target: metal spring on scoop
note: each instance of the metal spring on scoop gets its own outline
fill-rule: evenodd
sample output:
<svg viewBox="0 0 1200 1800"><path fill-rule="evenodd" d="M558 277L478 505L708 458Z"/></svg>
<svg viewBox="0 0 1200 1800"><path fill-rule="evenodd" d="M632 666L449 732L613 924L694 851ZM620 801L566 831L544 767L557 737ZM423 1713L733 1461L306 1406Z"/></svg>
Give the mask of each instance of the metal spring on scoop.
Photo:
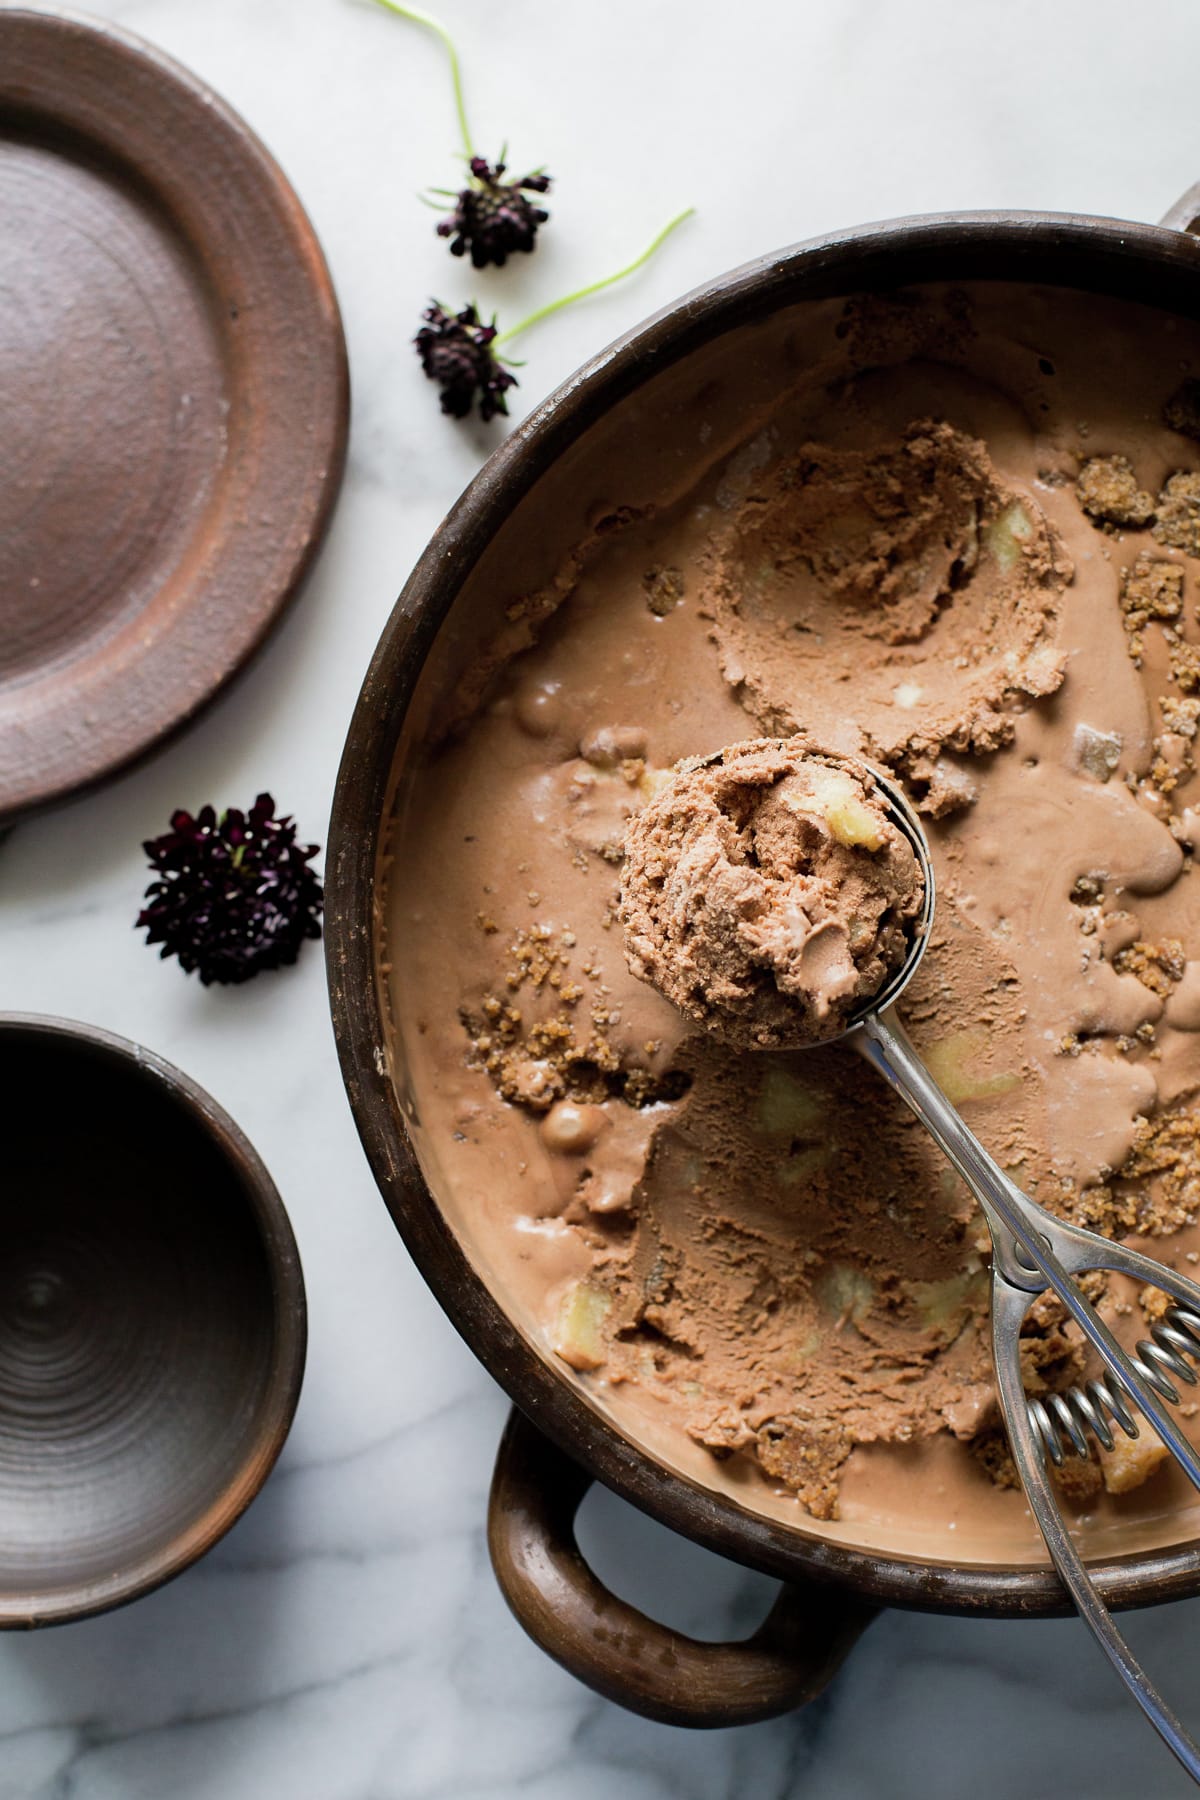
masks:
<svg viewBox="0 0 1200 1800"><path fill-rule="evenodd" d="M1091 1452L1090 1431L1108 1451L1115 1447L1109 1419L1114 1420L1131 1439L1139 1436L1139 1424L1128 1403L1124 1388L1110 1372L1101 1377L1044 1398L1026 1399L1030 1420L1051 1461L1061 1468L1067 1449L1085 1460ZM1150 1328L1151 1338L1140 1341L1130 1360L1147 1384L1164 1400L1177 1405L1180 1396L1170 1377L1194 1387L1197 1383L1197 1372L1183 1359L1185 1355L1200 1363L1200 1314L1176 1306Z"/></svg>

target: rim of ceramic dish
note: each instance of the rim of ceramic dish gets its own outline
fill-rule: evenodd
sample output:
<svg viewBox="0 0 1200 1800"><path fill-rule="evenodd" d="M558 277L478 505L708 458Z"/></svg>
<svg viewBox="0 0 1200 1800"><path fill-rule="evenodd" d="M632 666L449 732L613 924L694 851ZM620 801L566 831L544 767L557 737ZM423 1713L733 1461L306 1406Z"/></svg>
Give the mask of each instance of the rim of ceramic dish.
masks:
<svg viewBox="0 0 1200 1800"><path fill-rule="evenodd" d="M598 1479L663 1523L722 1555L781 1578L835 1580L879 1601L921 1610L970 1612L993 1616L1050 1616L1071 1611L1062 1588L1049 1567L957 1565L857 1548L823 1538L817 1529L768 1519L673 1469L634 1442L532 1348L471 1263L421 1171L389 1072L387 1025L377 971L378 878L394 764L405 718L434 639L477 561L515 506L580 435L650 378L728 331L800 302L939 281L1016 281L1102 294L1200 318L1200 244L1185 231L1106 218L1056 213L973 212L906 217L846 230L752 261L686 295L601 351L540 404L495 451L452 509L412 571L379 641L352 717L336 788L329 838L326 951L333 1021L348 1097L374 1177L408 1250L445 1312L490 1373L535 1424ZM1111 1607L1143 1605L1200 1593L1200 1557L1192 1544L1089 1562L1090 1574Z"/></svg>
<svg viewBox="0 0 1200 1800"><path fill-rule="evenodd" d="M245 1198L260 1237L270 1275L274 1339L270 1368L263 1388L254 1443L229 1478L220 1497L198 1519L181 1527L168 1544L104 1578L34 1597L28 1609L0 1611L0 1628L62 1624L106 1612L137 1600L173 1579L210 1550L230 1529L257 1496L276 1463L292 1425L302 1385L307 1349L307 1300L299 1254L290 1219L271 1176L249 1139L212 1096L176 1066L139 1044L100 1027L52 1015L0 1012L0 1035L58 1040L82 1045L117 1064L132 1080L160 1090L172 1106L180 1108L213 1144Z"/></svg>

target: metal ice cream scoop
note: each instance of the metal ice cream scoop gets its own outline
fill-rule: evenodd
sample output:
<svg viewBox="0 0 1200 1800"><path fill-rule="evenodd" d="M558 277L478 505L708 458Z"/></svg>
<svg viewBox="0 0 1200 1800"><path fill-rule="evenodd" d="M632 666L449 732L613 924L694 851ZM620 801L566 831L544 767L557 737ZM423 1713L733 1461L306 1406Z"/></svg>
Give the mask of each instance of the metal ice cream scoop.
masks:
<svg viewBox="0 0 1200 1800"><path fill-rule="evenodd" d="M1130 1403L1147 1419L1196 1488L1200 1490L1200 1458L1163 1403L1180 1399L1171 1377L1194 1385L1197 1376L1182 1355L1200 1360L1200 1287L1147 1256L1055 1218L1020 1189L982 1146L925 1068L896 1015L895 1004L924 956L934 915L935 884L929 849L919 818L901 790L872 766L871 774L894 824L909 838L926 882L924 905L907 960L841 1036L884 1076L941 1147L982 1208L992 1239L992 1341L998 1392L1016 1468L1056 1569L1088 1626L1152 1724L1192 1777L1200 1783L1200 1751L1142 1670L1091 1580L1056 1502L1045 1459L1062 1462L1058 1426L1077 1454L1087 1455L1089 1430L1111 1449L1110 1417L1131 1437L1139 1430ZM1106 1367L1108 1376L1045 1402L1028 1400L1023 1387L1019 1349L1020 1328L1030 1305L1049 1288L1058 1296ZM1121 1347L1073 1278L1092 1269L1117 1272L1164 1291L1179 1303L1133 1357Z"/></svg>

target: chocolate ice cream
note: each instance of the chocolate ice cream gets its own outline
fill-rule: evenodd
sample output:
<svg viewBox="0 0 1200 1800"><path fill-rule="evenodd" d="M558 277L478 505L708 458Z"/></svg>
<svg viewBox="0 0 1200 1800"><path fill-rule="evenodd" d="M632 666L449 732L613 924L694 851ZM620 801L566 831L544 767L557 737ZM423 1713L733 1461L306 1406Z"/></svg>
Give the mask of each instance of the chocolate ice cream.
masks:
<svg viewBox="0 0 1200 1800"><path fill-rule="evenodd" d="M969 1195L887 1087L839 1046L768 1053L724 1044L626 967L621 907L644 966L716 987L707 949L634 924L643 900L619 876L625 839L683 847L663 803L671 768L755 736L803 734L836 757L868 757L924 812L939 892L938 921L900 1012L930 1071L1001 1165L1048 1207L1179 1262L1200 1254L1200 892L1192 861L1200 836L1199 444L1172 398L1200 359L1200 325L1090 295L987 283L799 305L682 363L570 454L501 532L441 635L411 721L383 886L399 1095L443 1213L511 1317L586 1399L665 1464L767 1516L856 1541L979 1563L1039 1555L999 1429L987 1341L987 1233ZM719 930L719 979L762 969L761 992L812 1023L820 1003L784 994L801 937L754 929L753 909L773 888L795 770L781 768L729 822L702 782L688 790ZM1021 1345L1029 1391L1060 1389L1086 1371L1080 1335L1051 1299L1033 1309ZM1074 1491L1093 1544L1126 1550L1136 1493L1110 1502L1092 1465ZM1128 1340L1143 1334L1157 1299L1116 1279L1095 1286L1103 1317ZM1174 1473L1146 1463L1145 1544L1176 1534ZM765 824L766 873L736 859Z"/></svg>
<svg viewBox="0 0 1200 1800"><path fill-rule="evenodd" d="M908 955L925 888L909 838L893 823L871 773L864 765L830 756L801 736L786 740L758 739L727 748L718 756L683 761L627 827L619 911L629 967L722 1043L754 1049L793 1048L837 1036Z"/></svg>

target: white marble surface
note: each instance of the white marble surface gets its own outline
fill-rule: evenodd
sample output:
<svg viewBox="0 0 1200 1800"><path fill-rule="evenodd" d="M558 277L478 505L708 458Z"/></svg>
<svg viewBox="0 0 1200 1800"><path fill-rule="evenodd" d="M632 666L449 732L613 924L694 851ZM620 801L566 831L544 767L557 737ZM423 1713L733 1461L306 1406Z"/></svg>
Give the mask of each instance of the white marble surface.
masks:
<svg viewBox="0 0 1200 1800"><path fill-rule="evenodd" d="M340 747L367 657L410 565L494 438L441 421L408 344L426 294L465 299L473 284L438 243L413 191L449 178L456 135L437 45L356 0L103 0L93 10L152 40L205 76L258 130L291 176L324 241L345 313L355 394L350 468L333 530L310 588L253 670L178 744L101 795L21 828L0 849L0 996L5 1007L73 1014L136 1037L184 1066L230 1108L259 1146L291 1208L312 1303L309 1369L296 1424L278 1470L247 1517L208 1559L161 1593L111 1618L0 1643L0 1800L382 1800L393 1795L487 1800L741 1800L945 1800L1082 1795L1107 1800L1189 1793L1074 1623L997 1624L885 1615L824 1701L784 1722L710 1736L662 1728L621 1714L548 1663L511 1622L490 1577L482 1536L486 1483L506 1405L423 1288L388 1220L360 1153L335 1065L320 955L239 991L205 991L147 953L130 927L145 876L137 844L179 804L246 801L265 784L322 839ZM707 0L440 1L461 42L477 141L554 170L553 224L538 255L484 284L505 319L626 259L683 203L700 213L642 276L531 334L516 414L605 341L714 271L824 229L905 212L1013 204L1155 218L1200 171L1195 95L1200 9L1169 0L764 0L738 7ZM614 1585L685 1627L714 1637L760 1611L771 1586L676 1541L605 1494L593 1494L582 1521L587 1548ZM1139 1616L1132 1630L1199 1731L1200 1602Z"/></svg>

